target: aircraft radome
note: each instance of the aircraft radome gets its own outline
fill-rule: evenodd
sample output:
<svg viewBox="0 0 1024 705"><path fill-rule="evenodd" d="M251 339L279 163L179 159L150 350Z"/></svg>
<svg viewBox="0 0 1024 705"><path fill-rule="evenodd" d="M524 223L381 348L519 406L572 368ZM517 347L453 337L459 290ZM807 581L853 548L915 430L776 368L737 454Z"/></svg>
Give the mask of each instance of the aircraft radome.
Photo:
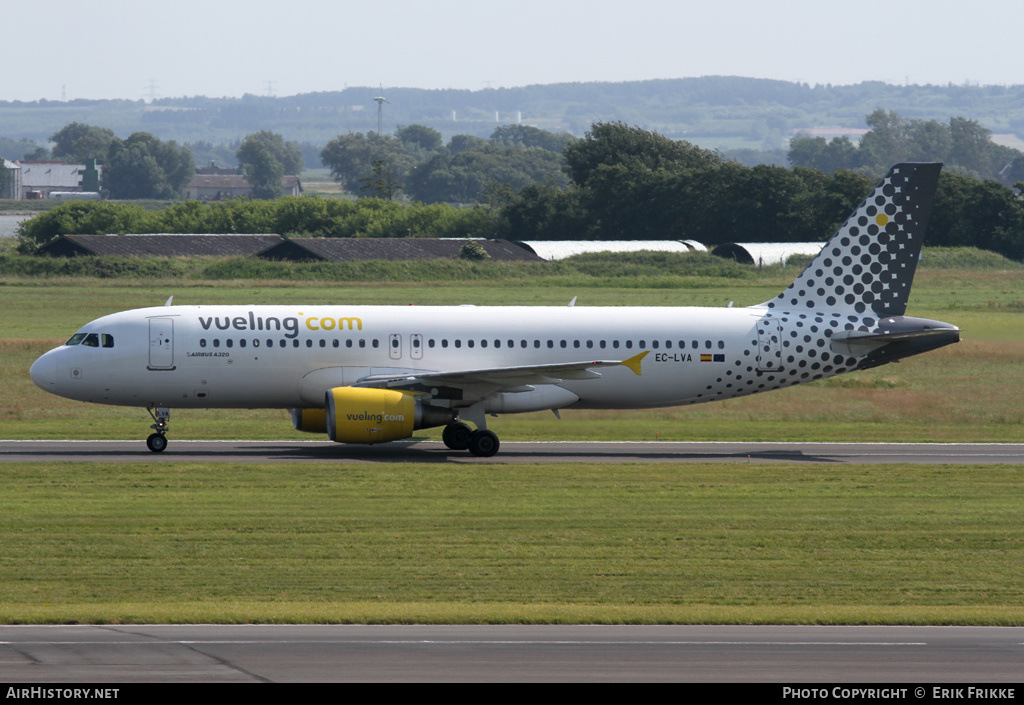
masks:
<svg viewBox="0 0 1024 705"><path fill-rule="evenodd" d="M295 429L323 433L336 442L374 444L410 437L417 429L444 426L443 439L447 447L489 457L498 451L498 437L485 427L487 415L579 408L628 409L696 404L774 390L888 363L959 341L959 329L951 324L904 316L941 165L926 163L895 165L787 290L768 302L744 308L668 307L596 307L354 306L345 304L278 306L164 306L113 313L86 324L63 345L42 355L31 367L31 379L46 392L85 402L145 407L155 421L147 443L151 451L164 451L171 408L289 408Z"/></svg>

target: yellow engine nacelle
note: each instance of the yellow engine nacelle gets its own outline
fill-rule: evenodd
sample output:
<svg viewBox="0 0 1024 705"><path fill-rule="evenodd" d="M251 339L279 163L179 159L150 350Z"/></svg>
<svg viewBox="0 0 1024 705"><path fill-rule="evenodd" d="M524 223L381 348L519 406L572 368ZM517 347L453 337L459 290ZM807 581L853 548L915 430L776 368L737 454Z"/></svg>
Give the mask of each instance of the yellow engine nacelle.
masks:
<svg viewBox="0 0 1024 705"><path fill-rule="evenodd" d="M370 388L338 387L326 392L326 425L329 438L336 442L372 444L407 438L417 429L443 425L454 422L456 416L450 409L422 404L418 394L412 392Z"/></svg>

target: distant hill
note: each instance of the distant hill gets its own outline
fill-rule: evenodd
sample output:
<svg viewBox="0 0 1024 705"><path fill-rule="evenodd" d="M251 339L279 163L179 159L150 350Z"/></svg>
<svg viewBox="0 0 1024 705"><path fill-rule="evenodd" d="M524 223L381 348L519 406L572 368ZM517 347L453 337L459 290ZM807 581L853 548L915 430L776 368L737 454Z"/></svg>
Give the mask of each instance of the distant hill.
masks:
<svg viewBox="0 0 1024 705"><path fill-rule="evenodd" d="M398 125L422 124L439 130L446 139L458 133L486 137L499 125L521 122L552 131L582 135L595 121L619 121L704 146L726 150L781 150L796 130L820 127L865 128L864 117L878 107L897 112L904 117L948 121L950 117L969 117L997 134L1024 136L1024 85L1008 86L897 86L873 81L850 86L814 85L773 80L713 76L709 77L612 83L569 83L471 91L400 88L384 89L383 132L392 133ZM44 144L50 135L73 121L110 128L122 138L138 130L182 143L234 144L256 130L270 130L310 147L308 154L316 155L316 147L346 132L369 132L377 129L377 106L373 99L382 89L366 87L282 97L244 96L240 98L169 98L153 101L99 100L0 102L0 137Z"/></svg>

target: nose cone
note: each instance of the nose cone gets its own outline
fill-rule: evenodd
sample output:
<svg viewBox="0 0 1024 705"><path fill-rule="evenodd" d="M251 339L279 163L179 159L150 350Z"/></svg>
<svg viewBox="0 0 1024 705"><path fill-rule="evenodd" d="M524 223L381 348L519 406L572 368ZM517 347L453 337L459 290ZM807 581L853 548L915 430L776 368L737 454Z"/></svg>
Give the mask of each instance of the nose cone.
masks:
<svg viewBox="0 0 1024 705"><path fill-rule="evenodd" d="M30 377L35 384L42 389L50 393L56 393L56 377L57 369L56 360L53 350L39 357L33 364L30 369Z"/></svg>

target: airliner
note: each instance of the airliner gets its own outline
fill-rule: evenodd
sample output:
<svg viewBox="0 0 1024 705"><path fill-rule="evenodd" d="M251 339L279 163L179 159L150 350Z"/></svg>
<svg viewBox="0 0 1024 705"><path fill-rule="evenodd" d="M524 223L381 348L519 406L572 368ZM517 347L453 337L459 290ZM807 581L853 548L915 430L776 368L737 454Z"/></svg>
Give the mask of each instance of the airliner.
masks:
<svg viewBox="0 0 1024 705"><path fill-rule="evenodd" d="M419 429L444 426L442 440L448 448L487 458L499 451L499 437L486 427L488 416L561 409L631 409L698 404L774 390L880 365L959 342L960 330L952 324L904 316L942 164L907 163L894 166L789 287L772 300L748 307L604 307L568 306L358 306L341 303L291 306L165 305L110 314L88 323L62 345L41 355L30 368L32 381L46 391L72 400L146 408L154 422L146 446L156 453L166 449L171 408L288 408L295 429L322 434L339 443L374 444L408 438Z"/></svg>

